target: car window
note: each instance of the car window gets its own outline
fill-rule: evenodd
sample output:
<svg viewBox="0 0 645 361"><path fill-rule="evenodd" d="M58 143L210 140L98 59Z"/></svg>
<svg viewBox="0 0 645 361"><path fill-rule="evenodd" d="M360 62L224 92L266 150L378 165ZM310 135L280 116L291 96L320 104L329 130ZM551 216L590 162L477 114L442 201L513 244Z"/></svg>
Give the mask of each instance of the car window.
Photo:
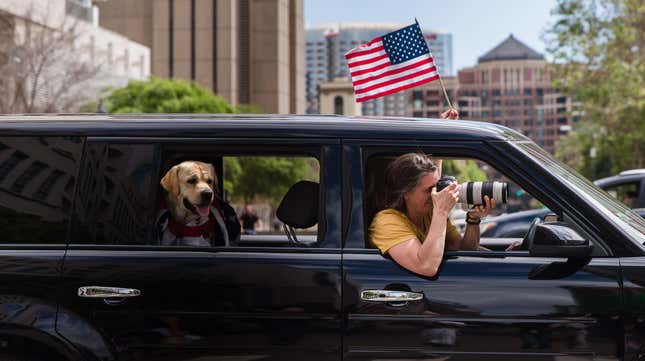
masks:
<svg viewBox="0 0 645 361"><path fill-rule="evenodd" d="M82 139L78 137L7 137L0 139L0 219L0 227L3 231L0 235L0 243L35 244L67 244L67 226L69 222L78 166L81 157Z"/></svg>
<svg viewBox="0 0 645 361"><path fill-rule="evenodd" d="M533 143L529 142L510 143L515 147L519 148L536 162L541 165L552 174L560 178L579 194L585 198L593 207L603 214L613 223L617 225L622 229L636 242L641 245L645 243L645 221L639 216L623 204L608 195L587 179L583 177L566 165L553 159L551 155Z"/></svg>
<svg viewBox="0 0 645 361"><path fill-rule="evenodd" d="M534 219L538 218L542 220L548 215L556 214L528 192L487 163L473 158L459 158L443 157L442 176L454 176L460 185L462 202L457 204L450 213L450 220L463 235L466 225L466 213L473 206L468 204L468 199L477 199L477 190L481 198L482 189L495 190L494 195L498 198L496 208L480 223L481 245L487 249L501 251L505 250L515 242L523 239ZM369 236L369 226L374 215L386 206L383 202L385 171L388 164L396 158L397 154L374 154L367 159L365 170L365 191L364 205L366 224L365 234ZM366 238L366 247L371 248L375 247ZM499 197L506 186L507 196Z"/></svg>
<svg viewBox="0 0 645 361"><path fill-rule="evenodd" d="M626 205L627 207L631 208L635 208L637 199L639 194L640 182L630 182L604 188L609 194Z"/></svg>
<svg viewBox="0 0 645 361"><path fill-rule="evenodd" d="M319 240L318 233L320 164L314 151L293 148L208 145L151 143L128 144L91 142L86 148L72 238L74 243L128 245L204 247L231 247L304 246L316 244Z"/></svg>

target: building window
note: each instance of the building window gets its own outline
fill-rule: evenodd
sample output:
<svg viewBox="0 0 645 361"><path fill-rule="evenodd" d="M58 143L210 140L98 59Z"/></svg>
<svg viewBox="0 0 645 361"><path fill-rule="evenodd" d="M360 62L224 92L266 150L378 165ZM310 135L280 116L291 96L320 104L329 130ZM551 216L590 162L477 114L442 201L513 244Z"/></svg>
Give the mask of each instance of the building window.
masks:
<svg viewBox="0 0 645 361"><path fill-rule="evenodd" d="M34 161L15 181L10 190L16 193L21 193L25 186L29 183L45 169L47 165L39 161Z"/></svg>
<svg viewBox="0 0 645 361"><path fill-rule="evenodd" d="M345 114L344 113L343 104L343 100L342 96L336 96L334 99L334 114L341 115Z"/></svg>
<svg viewBox="0 0 645 361"><path fill-rule="evenodd" d="M0 182L5 179L14 168L22 161L28 158L28 155L20 151L15 151L11 156L0 165Z"/></svg>

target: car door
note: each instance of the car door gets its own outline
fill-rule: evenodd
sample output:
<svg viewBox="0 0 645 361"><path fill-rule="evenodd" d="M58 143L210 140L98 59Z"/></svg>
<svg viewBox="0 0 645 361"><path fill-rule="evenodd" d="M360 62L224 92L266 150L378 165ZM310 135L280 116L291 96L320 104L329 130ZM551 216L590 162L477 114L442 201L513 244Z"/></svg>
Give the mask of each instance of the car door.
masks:
<svg viewBox="0 0 645 361"><path fill-rule="evenodd" d="M339 146L332 140L306 140L306 148L320 163L320 203L316 244L293 246L277 239L287 239L283 233L256 235L248 242L228 247L197 247L163 246L146 242L153 225L152 196L144 190L157 189L160 177L159 165L171 149L182 156L195 156L235 148L254 149L257 155L275 148L297 154L301 149L298 141L238 139L232 140L171 140L114 140L102 138L89 140L81 181L85 193L79 194L80 203L75 205L77 228L67 252L63 271L64 291L62 307L77 310L84 329L69 329L66 336L78 346L96 355L108 355L129 360L282 360L287 359L338 360L340 356L340 316L341 296L340 251L339 168L327 165L340 163ZM81 287L117 287L126 293L122 296L79 297ZM86 331L89 327L96 336L107 340L108 347L97 347ZM109 237L97 237L96 229L110 229ZM300 207L305 210L312 205L304 198Z"/></svg>
<svg viewBox="0 0 645 361"><path fill-rule="evenodd" d="M347 141L343 148L347 164L354 164L347 171L351 178L352 209L343 254L344 294L343 312L346 318L344 360L411 359L491 360L514 360L599 359L619 359L622 352L620 274L617 258L609 257L592 258L586 265L568 267L565 258L531 258L527 252L481 251L448 251L437 275L430 278L417 275L402 268L387 256L383 256L369 245L364 218L367 193L364 167L369 156L380 152L401 152L422 150L435 156L468 156L499 165L498 170L510 172L507 176L522 177L521 166L509 163L501 165L504 160L482 142L416 144L415 150L408 145L391 143L384 144ZM542 196L548 196L554 187L540 190ZM544 274L544 268L558 271ZM386 296L396 296L397 300L388 300ZM527 190L535 187L527 183Z"/></svg>
<svg viewBox="0 0 645 361"><path fill-rule="evenodd" d="M75 181L82 154L83 138L75 136L17 136L0 136L0 352L1 358L6 357L43 358L42 351L46 346L68 356L72 355L65 341L56 332L57 311L60 291L60 268L66 248L71 212L70 206L74 195ZM20 131L22 126L13 126Z"/></svg>

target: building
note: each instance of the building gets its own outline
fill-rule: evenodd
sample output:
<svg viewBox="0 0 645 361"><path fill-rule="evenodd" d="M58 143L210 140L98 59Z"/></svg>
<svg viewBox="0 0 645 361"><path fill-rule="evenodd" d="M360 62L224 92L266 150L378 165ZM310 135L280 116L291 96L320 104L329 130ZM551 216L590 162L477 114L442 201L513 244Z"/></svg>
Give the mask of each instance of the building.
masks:
<svg viewBox="0 0 645 361"><path fill-rule="evenodd" d="M317 114L321 112L319 101L319 88L321 83L330 82L337 77L349 77L347 64L344 56L346 52L362 43L368 42L374 38L396 30L407 24L338 24L336 25L324 25L312 28L306 30L306 79L307 113ZM436 63L441 74L448 75L452 73L452 35L448 33L432 32L424 32L427 41ZM402 116L407 115L407 99L404 93L397 93L382 98L362 103L362 112L366 115L395 115Z"/></svg>
<svg viewBox="0 0 645 361"><path fill-rule="evenodd" d="M511 35L507 39L479 58L477 65L459 71L456 81L444 81L449 93L456 93L457 104L452 105L459 109L461 119L471 119L492 122L504 125L522 132L548 151L553 153L558 139L570 131L572 122L578 119L575 112L575 103L552 86L551 75L547 67L548 64L543 55L535 51ZM445 110L448 106L444 102L438 82L434 82L421 87L408 90L409 107L413 116L436 117L441 110Z"/></svg>
<svg viewBox="0 0 645 361"><path fill-rule="evenodd" d="M355 102L353 86L350 80L345 77L337 77L331 82L325 82L320 84L320 92L319 96L320 102L320 114L354 115L355 116L362 115L362 107L360 103Z"/></svg>
<svg viewBox="0 0 645 361"><path fill-rule="evenodd" d="M46 55L42 52L50 51L48 60L44 63L37 82L25 82L38 84L34 91L36 95L36 103L46 104L60 88L63 82L73 78L73 73L82 71L81 67L85 66L92 69L92 78L82 84L82 94L88 99L95 99L99 96L101 89L107 86L116 87L123 86L131 79L146 79L150 74L150 49L121 35L98 26L99 18L98 8L92 6L89 0L5 0L0 3L0 67L4 67L3 81L9 79L6 75L13 71L18 72L21 67L19 64L11 64L12 59L18 59L23 56L32 59ZM2 56L7 49L13 54L22 53L15 57ZM44 45L48 40L54 48L47 50ZM61 40L60 33L66 33L67 41ZM27 34L31 34L31 42L25 41ZM45 108L35 107L41 111L52 111ZM62 74L69 76L63 80ZM73 87L75 82L66 86ZM77 91L74 97L80 97Z"/></svg>
<svg viewBox="0 0 645 361"><path fill-rule="evenodd" d="M453 76L448 77L442 77L443 83L446 89L446 95L443 91L440 81L435 81L413 88L404 91L406 97L408 100L407 114L416 117L438 118L440 113L450 108L446 98L447 93L450 103L453 107L457 107L458 99L459 82L457 77Z"/></svg>
<svg viewBox="0 0 645 361"><path fill-rule="evenodd" d="M212 90L232 104L255 104L268 113L303 113L305 109L305 89L303 0L104 0L95 2L101 13L101 26L111 29L150 47L152 51L152 73L157 76L193 80L199 84Z"/></svg>

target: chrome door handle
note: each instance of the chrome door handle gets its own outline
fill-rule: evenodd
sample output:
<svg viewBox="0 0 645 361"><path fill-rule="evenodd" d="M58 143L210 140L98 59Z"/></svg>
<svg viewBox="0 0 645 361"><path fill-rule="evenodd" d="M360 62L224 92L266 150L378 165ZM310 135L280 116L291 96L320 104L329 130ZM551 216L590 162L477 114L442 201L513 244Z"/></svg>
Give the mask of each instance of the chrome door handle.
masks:
<svg viewBox="0 0 645 361"><path fill-rule="evenodd" d="M365 290L361 292L361 299L366 301L385 302L403 302L420 300L423 298L423 294L415 292L400 291L388 290Z"/></svg>
<svg viewBox="0 0 645 361"><path fill-rule="evenodd" d="M78 296L82 297L97 298L114 298L135 297L140 295L141 293L138 289L126 288L113 287L91 286L87 286L83 287L79 287L78 292Z"/></svg>

